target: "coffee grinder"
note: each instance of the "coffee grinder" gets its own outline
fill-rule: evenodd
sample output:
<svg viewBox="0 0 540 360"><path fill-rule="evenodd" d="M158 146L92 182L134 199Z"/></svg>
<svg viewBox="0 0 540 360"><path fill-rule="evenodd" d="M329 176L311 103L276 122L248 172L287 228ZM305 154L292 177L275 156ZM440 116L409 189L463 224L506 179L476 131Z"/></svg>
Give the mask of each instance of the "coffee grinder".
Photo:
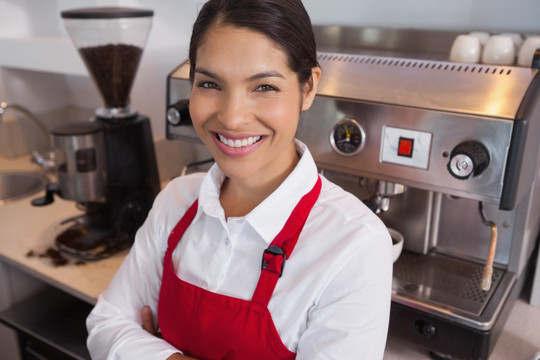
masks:
<svg viewBox="0 0 540 360"><path fill-rule="evenodd" d="M54 193L65 199L76 201L85 211L84 215L66 221L75 223L56 237L56 244L59 250L85 260L97 260L108 256L131 245L137 230L142 224L160 187L150 122L149 118L140 114L129 106L129 95L152 21L153 11L129 8L108 7L70 10L61 12L66 27L104 101L104 106L95 110L95 117L85 122L75 122L62 125L51 130L55 148L58 183L49 184L45 198L33 200L34 205L44 205L52 202Z"/></svg>

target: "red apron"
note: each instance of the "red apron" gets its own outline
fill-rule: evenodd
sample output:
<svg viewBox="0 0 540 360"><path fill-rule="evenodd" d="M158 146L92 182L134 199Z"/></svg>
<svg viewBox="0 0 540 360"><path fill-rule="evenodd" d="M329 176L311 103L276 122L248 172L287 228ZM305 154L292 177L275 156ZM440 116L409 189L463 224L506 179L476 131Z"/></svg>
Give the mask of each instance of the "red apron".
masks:
<svg viewBox="0 0 540 360"><path fill-rule="evenodd" d="M170 234L164 260L162 281L158 306L158 321L163 338L187 355L203 360L233 359L246 360L294 359L296 354L288 350L281 340L267 306L287 259L292 252L306 220L320 192L321 182L320 177L313 189L302 198L294 209L284 227L263 254L261 275L251 301L236 298L211 292L188 283L176 276L172 263L172 253L196 214L198 200L192 205Z"/></svg>

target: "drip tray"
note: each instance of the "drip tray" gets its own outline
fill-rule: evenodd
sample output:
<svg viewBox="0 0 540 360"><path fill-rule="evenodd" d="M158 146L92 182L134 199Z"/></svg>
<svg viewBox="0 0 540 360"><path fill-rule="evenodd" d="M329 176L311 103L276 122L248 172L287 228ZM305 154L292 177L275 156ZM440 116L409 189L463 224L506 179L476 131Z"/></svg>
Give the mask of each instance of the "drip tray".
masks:
<svg viewBox="0 0 540 360"><path fill-rule="evenodd" d="M406 305L413 305L429 312L435 313L481 329L490 328L507 297L515 281L515 274L494 267L492 285L489 291L482 290L480 286L483 272L483 265L437 253L422 255L404 251L394 265L393 282L393 300Z"/></svg>

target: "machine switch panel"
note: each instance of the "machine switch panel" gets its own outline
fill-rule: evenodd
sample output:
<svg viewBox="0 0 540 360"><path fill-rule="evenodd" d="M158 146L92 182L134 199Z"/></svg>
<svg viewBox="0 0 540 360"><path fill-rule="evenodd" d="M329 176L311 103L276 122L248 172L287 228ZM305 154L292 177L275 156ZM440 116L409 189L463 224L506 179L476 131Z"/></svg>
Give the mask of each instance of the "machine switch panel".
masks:
<svg viewBox="0 0 540 360"><path fill-rule="evenodd" d="M424 169L428 168L432 134L427 132L384 126L382 133L381 149L380 158L381 162L391 163L414 167Z"/></svg>

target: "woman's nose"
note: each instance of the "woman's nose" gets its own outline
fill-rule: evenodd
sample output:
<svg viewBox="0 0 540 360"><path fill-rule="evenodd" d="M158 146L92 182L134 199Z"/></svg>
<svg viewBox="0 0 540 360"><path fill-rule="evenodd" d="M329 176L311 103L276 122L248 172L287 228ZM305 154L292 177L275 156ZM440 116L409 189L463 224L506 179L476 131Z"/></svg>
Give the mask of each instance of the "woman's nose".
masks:
<svg viewBox="0 0 540 360"><path fill-rule="evenodd" d="M236 129L249 122L251 118L249 108L245 97L240 94L236 94L232 93L225 96L220 107L221 108L218 114L218 120L229 129Z"/></svg>

